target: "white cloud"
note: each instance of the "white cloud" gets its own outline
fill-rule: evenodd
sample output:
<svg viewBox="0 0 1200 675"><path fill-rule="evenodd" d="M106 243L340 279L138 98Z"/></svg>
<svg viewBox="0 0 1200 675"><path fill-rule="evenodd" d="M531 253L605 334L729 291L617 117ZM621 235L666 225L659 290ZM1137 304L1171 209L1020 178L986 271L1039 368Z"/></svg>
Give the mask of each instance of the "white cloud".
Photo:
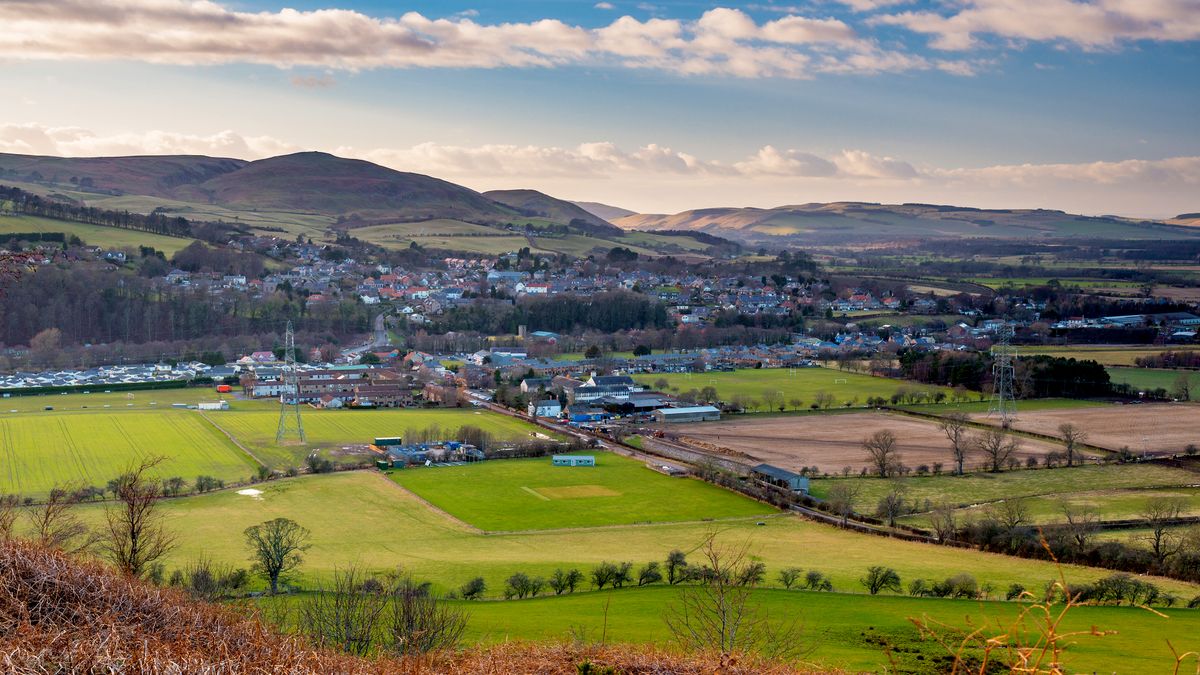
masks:
<svg viewBox="0 0 1200 675"><path fill-rule="evenodd" d="M943 67L926 59L883 49L839 19L790 14L760 24L741 10L717 7L693 21L620 17L604 27L586 28L554 19L494 24L478 23L469 10L447 18L430 18L412 11L395 18L377 18L348 9L240 11L211 0L5 0L0 3L0 60L128 60L177 65L243 63L344 70L384 68L454 68L549 67L577 64L656 69L685 75L802 78L818 73L869 73Z"/></svg>
<svg viewBox="0 0 1200 675"><path fill-rule="evenodd" d="M205 136L159 131L140 133L124 133L102 136L80 127L51 127L35 124L0 124L0 152L23 154L36 154L70 156L110 156L155 154L201 154L225 157L254 159L297 151L297 146L266 136L246 137L229 130Z"/></svg>
<svg viewBox="0 0 1200 675"><path fill-rule="evenodd" d="M1071 43L1087 49L1111 49L1123 42L1143 40L1164 41L1188 41L1200 39L1200 4L1192 0L963 0L951 6L957 9L947 14L928 11L915 11L873 17L872 23L902 26L915 32L929 35L931 47L950 51L971 49L979 45L979 36L989 35L1006 40Z"/></svg>
<svg viewBox="0 0 1200 675"><path fill-rule="evenodd" d="M614 5L608 2L599 2L594 5L594 9L607 10L611 10L616 9Z"/></svg>
<svg viewBox="0 0 1200 675"><path fill-rule="evenodd" d="M774 206L787 203L850 200L886 202L920 201L998 208L1059 208L1082 213L1114 213L1163 217L1196 209L1195 195L1200 193L1200 156L1070 163L1018 164L968 168L927 166L861 149L848 149L828 155L766 145L737 161L719 161L654 143L630 150L602 141L567 147L503 144L464 146L428 142L405 148L326 148L337 155L365 159L401 170L429 174L478 189L532 187L556 195L611 202L647 212L734 205ZM78 156L101 156L143 154L200 154L253 159L310 149L270 136L246 136L228 130L208 135L155 131L102 135L81 127L51 127L34 124L0 124L0 152Z"/></svg>

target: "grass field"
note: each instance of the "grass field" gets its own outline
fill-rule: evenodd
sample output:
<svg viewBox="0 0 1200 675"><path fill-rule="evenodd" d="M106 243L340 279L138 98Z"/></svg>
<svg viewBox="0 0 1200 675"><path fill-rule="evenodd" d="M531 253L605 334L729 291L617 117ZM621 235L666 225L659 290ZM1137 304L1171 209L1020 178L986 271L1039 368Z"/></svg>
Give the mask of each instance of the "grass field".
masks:
<svg viewBox="0 0 1200 675"><path fill-rule="evenodd" d="M996 474L979 473L962 476L946 475L921 477L911 476L893 480L866 478L817 479L812 482L812 494L824 498L836 481L852 481L861 487L855 504L859 511L873 512L877 502L897 485L905 490L907 500L922 503L927 500L936 505L943 502L958 506L966 506L1015 497L1063 495L1084 491L1192 486L1199 482L1197 474L1186 470L1155 464L1083 465L1067 468L1010 471Z"/></svg>
<svg viewBox="0 0 1200 675"><path fill-rule="evenodd" d="M720 542L749 545L752 554L766 565L772 585L778 570L792 565L826 572L838 591L858 591L861 574L871 565L886 564L895 568L905 580L917 576L940 579L965 571L1002 589L1014 582L1037 588L1057 573L1048 563L968 550L892 540L840 530L783 514L708 523L690 522L483 534L431 507L384 476L368 471L307 476L258 484L262 495L243 495L230 490L164 502L168 526L179 535L179 546L171 554L168 569L205 556L218 562L248 567L242 532L247 527L275 517L290 517L312 532L311 545L298 572L301 584L308 584L352 563L377 572L401 567L445 592L476 576L484 576L493 597L501 594L504 579L516 571L545 577L558 567L586 570L604 560L641 563L663 559L673 548L691 552L710 534L716 533ZM1071 580L1086 581L1105 575L1107 571L1067 565ZM1159 579L1160 586L1189 598L1200 592L1200 587ZM102 517L99 505L84 508L95 523ZM685 484L679 479L670 479L677 490ZM672 497L674 490L661 493L664 500Z"/></svg>
<svg viewBox="0 0 1200 675"><path fill-rule="evenodd" d="M43 233L60 232L65 234L78 236L85 244L99 246L107 249L136 248L140 246L149 246L161 251L169 257L179 250L191 244L194 240L186 238L172 237L145 232L29 216L18 216L0 215L0 234L21 233Z"/></svg>
<svg viewBox="0 0 1200 675"><path fill-rule="evenodd" d="M1010 603L774 590L758 590L752 598L773 619L799 618L806 628L801 640L809 640L815 649L807 659L816 668L842 668L857 672L939 672L930 662L947 652L932 640L922 640L909 618L929 618L958 628L1014 620L1019 605ZM507 602L462 603L470 610L466 639L492 644L512 639L571 640L572 630L598 640L602 635L615 642L671 644L673 637L663 620L664 609L677 599L677 588L654 587ZM1167 639L1181 650L1200 648L1200 610L1166 609L1162 616L1134 607L1080 607L1070 613L1063 626L1067 631L1115 630L1115 635L1081 636L1070 643L1064 664L1069 672L1105 672L1138 673L1171 672L1174 662ZM879 640L894 648L889 658Z"/></svg>
<svg viewBox="0 0 1200 675"><path fill-rule="evenodd" d="M660 379L666 380L670 391L684 392L709 386L715 387L720 398L727 401L738 395L760 404L756 408L763 408L761 401L764 394L782 392L785 400L798 399L804 408L813 403L817 394L822 392L834 395L838 408L847 402L862 406L867 398L879 396L888 398L899 389L905 388L931 392L941 391L949 395L950 389L904 381L845 372L827 368L765 369L743 369L725 372L650 374L635 375L635 379L650 387Z"/></svg>
<svg viewBox="0 0 1200 675"><path fill-rule="evenodd" d="M0 492L17 493L29 496L43 495L56 485L80 482L86 485L102 486L141 459L160 456L168 459L155 470L162 477L179 476L191 482L198 475L209 475L225 480L243 480L255 473L255 464L232 443L192 411L166 409L161 411L113 411L43 412L0 415Z"/></svg>
<svg viewBox="0 0 1200 675"><path fill-rule="evenodd" d="M1076 399L1052 398L1046 399L1029 399L1016 401L1018 416L1023 412L1031 412L1053 410L1078 410L1112 406L1110 402ZM953 412L962 412L970 414L987 414L991 405L990 400L963 402L964 403L925 404L906 406L900 406L905 410L939 415L943 415Z"/></svg>
<svg viewBox="0 0 1200 675"><path fill-rule="evenodd" d="M683 521L766 515L776 510L697 480L673 478L647 468L643 462L603 452L595 454L596 467L554 467L548 458L510 460L447 468L406 470L390 475L398 484L466 523L485 531L517 531Z"/></svg>
<svg viewBox="0 0 1200 675"><path fill-rule="evenodd" d="M1032 523L1064 523L1063 503L1077 509L1088 508L1094 510L1101 520L1114 520L1135 519L1141 517L1149 500L1156 498L1181 498L1187 503L1182 515L1200 515L1200 487L1181 487L1177 488L1145 488L1089 490L1028 498L1025 503ZM958 517L972 519L984 514L985 507L959 509ZM928 526L927 514L918 514L902 519L907 523L919 526Z"/></svg>
<svg viewBox="0 0 1200 675"><path fill-rule="evenodd" d="M1113 383L1129 385L1143 391L1163 388L1169 393L1173 392L1180 377L1187 377L1191 384L1191 401L1200 401L1200 372L1184 370L1156 369L1111 366L1106 369Z"/></svg>
<svg viewBox="0 0 1200 675"><path fill-rule="evenodd" d="M1167 348L1140 345L1134 346L1108 345L1072 345L1074 346L1018 347L1019 354L1026 355L1044 354L1066 358L1073 358L1081 360L1093 360L1107 366L1134 366L1136 358L1141 357L1161 354Z"/></svg>
<svg viewBox="0 0 1200 675"><path fill-rule="evenodd" d="M509 440L527 438L539 429L531 424L500 414L464 408L435 409L331 410L304 409L302 415L306 438L305 444L277 444L275 440L279 416L276 404L246 411L235 410L209 414L209 419L234 437L265 463L275 468L284 468L301 465L305 456L316 448L337 451L344 446L360 446L371 443L375 437L403 435L406 431L438 426L449 434L464 426L476 426L500 439ZM238 402L242 405L257 406L260 402Z"/></svg>

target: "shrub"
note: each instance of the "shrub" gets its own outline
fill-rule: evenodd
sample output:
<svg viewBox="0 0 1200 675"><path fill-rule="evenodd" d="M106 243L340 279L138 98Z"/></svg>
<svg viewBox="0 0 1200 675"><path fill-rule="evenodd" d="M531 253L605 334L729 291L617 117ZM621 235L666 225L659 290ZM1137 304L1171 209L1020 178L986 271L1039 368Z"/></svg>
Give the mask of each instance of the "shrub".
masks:
<svg viewBox="0 0 1200 675"><path fill-rule="evenodd" d="M475 577L462 585L459 590L461 597L466 600L473 600L482 597L486 589L486 583L483 577Z"/></svg>

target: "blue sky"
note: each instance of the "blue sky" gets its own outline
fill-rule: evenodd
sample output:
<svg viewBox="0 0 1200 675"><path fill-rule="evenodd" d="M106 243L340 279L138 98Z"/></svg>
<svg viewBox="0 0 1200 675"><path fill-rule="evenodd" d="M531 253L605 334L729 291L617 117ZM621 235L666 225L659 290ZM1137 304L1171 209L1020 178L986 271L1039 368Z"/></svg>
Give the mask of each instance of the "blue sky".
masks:
<svg viewBox="0 0 1200 675"><path fill-rule="evenodd" d="M387 2L380 0L217 1L202 6L175 0L9 0L0 4L0 86L20 96L0 111L0 151L79 155L190 152L254 158L303 149L320 149L454 180L478 189L531 186L563 197L607 201L643 211L838 200L947 202L981 206L1062 208L1073 211L1166 217L1200 205L1200 3L1190 0L966 0L951 3L896 0L816 0L768 3L636 2Z"/></svg>

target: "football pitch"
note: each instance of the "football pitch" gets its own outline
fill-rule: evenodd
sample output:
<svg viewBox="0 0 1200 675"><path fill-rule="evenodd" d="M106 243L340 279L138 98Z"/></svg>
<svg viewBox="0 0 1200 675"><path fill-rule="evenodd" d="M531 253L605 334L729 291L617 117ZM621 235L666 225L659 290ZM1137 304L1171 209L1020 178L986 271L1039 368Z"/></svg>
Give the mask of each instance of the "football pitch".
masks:
<svg viewBox="0 0 1200 675"><path fill-rule="evenodd" d="M470 525L485 531L515 531L710 520L770 514L774 509L697 480L669 477L648 468L643 462L598 451L595 466L552 466L550 457L486 462L453 467L407 469L391 473L392 479L431 504Z"/></svg>

